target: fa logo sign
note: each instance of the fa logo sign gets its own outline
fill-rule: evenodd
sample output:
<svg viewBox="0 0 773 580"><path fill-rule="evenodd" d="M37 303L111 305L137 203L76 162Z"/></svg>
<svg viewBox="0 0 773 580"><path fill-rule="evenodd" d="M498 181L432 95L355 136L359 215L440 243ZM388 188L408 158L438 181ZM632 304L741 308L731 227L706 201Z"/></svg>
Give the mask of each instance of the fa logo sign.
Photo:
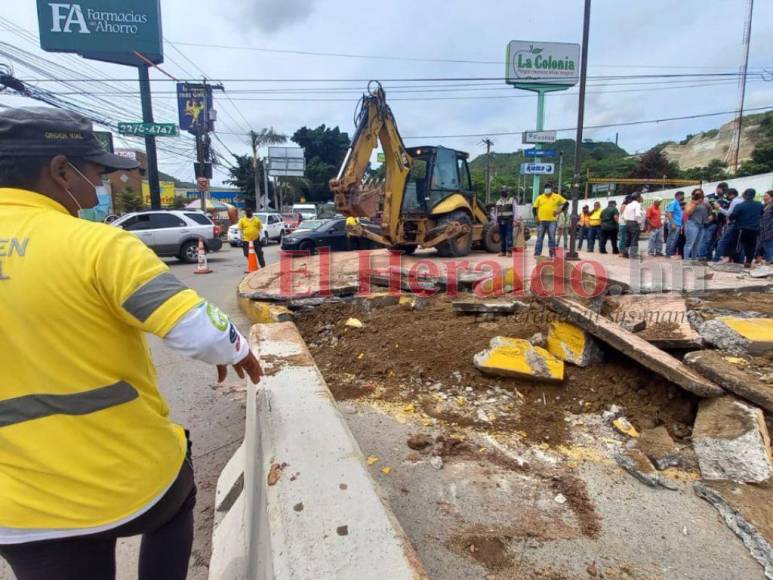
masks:
<svg viewBox="0 0 773 580"><path fill-rule="evenodd" d="M74 31L70 28L75 25L81 34L89 34L90 32L88 28L80 6L78 4L50 3L52 11L52 27L51 32L62 32L69 33Z"/></svg>

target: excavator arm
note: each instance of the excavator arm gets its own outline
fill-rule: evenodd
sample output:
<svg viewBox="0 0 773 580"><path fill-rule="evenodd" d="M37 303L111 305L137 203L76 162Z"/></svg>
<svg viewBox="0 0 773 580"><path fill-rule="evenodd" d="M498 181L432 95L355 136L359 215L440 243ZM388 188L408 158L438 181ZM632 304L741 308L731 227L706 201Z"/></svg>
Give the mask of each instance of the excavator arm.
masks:
<svg viewBox="0 0 773 580"><path fill-rule="evenodd" d="M364 95L355 120L356 128L354 137L337 177L329 182L334 195L337 210L347 215L373 218L378 212L380 203L383 198L382 230L387 239L396 240L398 233L399 219L406 183L411 169L412 161L405 148L390 107L386 104L384 91L379 82L373 81L368 85L368 94ZM374 186L363 181L371 155L380 141L385 158L385 180L382 185Z"/></svg>

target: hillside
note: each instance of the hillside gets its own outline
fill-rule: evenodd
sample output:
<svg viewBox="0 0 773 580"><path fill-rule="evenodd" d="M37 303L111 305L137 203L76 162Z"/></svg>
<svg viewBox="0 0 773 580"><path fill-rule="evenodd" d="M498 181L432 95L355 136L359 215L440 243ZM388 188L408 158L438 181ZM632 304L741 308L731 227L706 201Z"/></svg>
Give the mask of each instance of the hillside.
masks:
<svg viewBox="0 0 773 580"><path fill-rule="evenodd" d="M730 147L734 129L735 121L729 121L719 128L693 135L688 135L681 143L668 142L662 150L664 154L669 160L674 162L683 170L709 165L712 160L724 160ZM761 114L744 116L740 153L739 158L741 162L751 159L755 146L773 142L773 111Z"/></svg>

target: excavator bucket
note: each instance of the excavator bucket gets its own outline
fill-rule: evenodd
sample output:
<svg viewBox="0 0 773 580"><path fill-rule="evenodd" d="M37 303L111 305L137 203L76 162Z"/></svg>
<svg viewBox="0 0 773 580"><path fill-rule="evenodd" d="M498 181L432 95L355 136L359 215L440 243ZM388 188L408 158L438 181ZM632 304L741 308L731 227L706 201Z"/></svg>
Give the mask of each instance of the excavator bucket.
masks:
<svg viewBox="0 0 773 580"><path fill-rule="evenodd" d="M347 191L336 187L337 183L331 180L331 188L334 193L335 202L337 211L347 215L362 217L373 218L379 211L384 192L383 187L383 183L361 183Z"/></svg>

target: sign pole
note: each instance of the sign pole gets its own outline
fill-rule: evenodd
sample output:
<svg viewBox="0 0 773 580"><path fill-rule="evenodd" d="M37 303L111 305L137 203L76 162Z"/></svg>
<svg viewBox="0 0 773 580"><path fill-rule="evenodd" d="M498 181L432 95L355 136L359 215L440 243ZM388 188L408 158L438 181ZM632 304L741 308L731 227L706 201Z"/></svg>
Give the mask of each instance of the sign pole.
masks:
<svg viewBox="0 0 773 580"><path fill-rule="evenodd" d="M156 210L161 209L160 187L158 171L157 155L155 137L145 135L145 142L147 161L151 209ZM148 66L145 64L139 64L138 67L142 114L144 123L154 123L153 117L150 86Z"/></svg>
<svg viewBox="0 0 773 580"><path fill-rule="evenodd" d="M538 98L537 103L537 111L536 130L541 132L544 128L544 112L545 92L542 88L537 91ZM533 177L532 189L533 187L532 198L532 202L534 202L541 192L541 175L535 174ZM542 149L542 145L538 143L533 147L538 150Z"/></svg>
<svg viewBox="0 0 773 580"><path fill-rule="evenodd" d="M590 18L591 0L585 0L584 12L583 37L581 48L581 57L579 91L578 115L575 145L575 163L572 187L572 207L570 235L570 247L566 259L575 260L579 258L576 248L576 227L578 219L578 209L579 185L581 173L581 153L584 118L585 97Z"/></svg>

